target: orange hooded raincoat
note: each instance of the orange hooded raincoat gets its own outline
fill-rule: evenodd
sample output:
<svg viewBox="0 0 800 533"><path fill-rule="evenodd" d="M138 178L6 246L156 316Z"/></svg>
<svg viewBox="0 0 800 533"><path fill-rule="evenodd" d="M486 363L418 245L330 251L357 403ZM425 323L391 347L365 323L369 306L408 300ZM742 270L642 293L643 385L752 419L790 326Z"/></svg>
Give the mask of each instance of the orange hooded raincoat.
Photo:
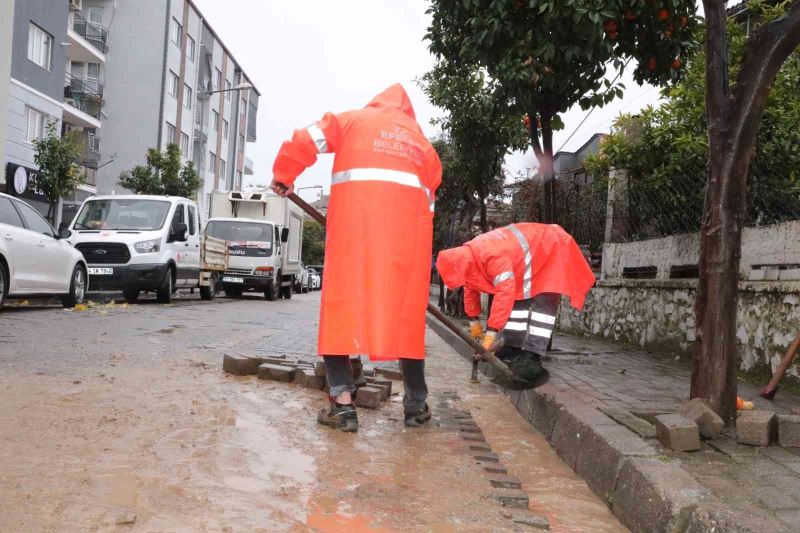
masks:
<svg viewBox="0 0 800 533"><path fill-rule="evenodd" d="M438 156L418 125L412 105L403 87L397 83L375 97L365 108L337 114L326 113L321 120L295 132L292 139L283 144L273 166L274 179L288 187L304 169L315 163L318 154L335 153L327 216L325 265L323 277L318 347L319 355L368 354L372 360L390 360L399 358L424 359L425 314L427 305L431 264L433 208L436 190L441 182L441 165Z"/></svg>
<svg viewBox="0 0 800 533"><path fill-rule="evenodd" d="M595 282L595 278L580 249L572 237L561 226L533 223L519 223L500 228L479 236L460 247L442 251L438 255L436 267L448 287L453 288L464 286L464 304L467 315L471 317L479 316L481 311L480 292L495 294L487 326L495 330L502 330L508 321L515 301L533 298L540 293L555 293L568 296L574 308L582 309L586 295Z"/></svg>

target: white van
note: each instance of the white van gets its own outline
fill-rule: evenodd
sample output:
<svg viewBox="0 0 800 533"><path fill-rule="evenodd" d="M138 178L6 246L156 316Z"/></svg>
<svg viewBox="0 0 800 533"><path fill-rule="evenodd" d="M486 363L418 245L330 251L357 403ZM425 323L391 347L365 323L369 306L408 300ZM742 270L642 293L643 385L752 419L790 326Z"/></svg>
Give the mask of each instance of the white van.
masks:
<svg viewBox="0 0 800 533"><path fill-rule="evenodd" d="M219 281L228 296L239 296L245 291L263 291L267 300L273 300L279 296L287 299L292 297L292 289L296 281L303 272L301 262L303 223L302 211L288 199L279 197L265 190L251 190L253 191L213 192L210 199L210 217L207 227L208 236L228 241L229 266Z"/></svg>
<svg viewBox="0 0 800 533"><path fill-rule="evenodd" d="M92 290L121 290L127 302L136 302L141 291L155 291L158 302L169 303L176 288L199 288L202 299L212 299L215 293L216 271L223 271L227 266L224 243L212 242L208 243L203 239L198 208L194 201L180 197L137 195L93 196L84 202L70 227L72 234L69 240L83 255L87 263Z"/></svg>

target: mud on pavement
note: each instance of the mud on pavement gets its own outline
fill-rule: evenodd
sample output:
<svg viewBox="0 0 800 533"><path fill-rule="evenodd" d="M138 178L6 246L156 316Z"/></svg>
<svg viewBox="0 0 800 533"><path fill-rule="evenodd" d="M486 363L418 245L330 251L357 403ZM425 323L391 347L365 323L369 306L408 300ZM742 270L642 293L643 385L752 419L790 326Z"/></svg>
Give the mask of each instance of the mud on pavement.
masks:
<svg viewBox="0 0 800 533"><path fill-rule="evenodd" d="M625 531L606 508L492 386L469 384L469 366L429 332L428 376L435 423L421 431L404 428L399 395L376 411L360 410L361 431L353 436L319 428L313 418L325 402L322 393L288 385L225 375L220 368L223 353L268 355L280 352L313 358L318 294L308 294L283 302L266 302L260 299L218 300L210 304L189 298L170 306L144 304L124 308L99 306L77 314L54 308L9 309L0 316L0 502L0 531L526 531L532 527L511 521L512 512L489 497L493 490L447 412L470 412L489 445L530 498L530 512L547 517L552 531L605 532Z"/></svg>

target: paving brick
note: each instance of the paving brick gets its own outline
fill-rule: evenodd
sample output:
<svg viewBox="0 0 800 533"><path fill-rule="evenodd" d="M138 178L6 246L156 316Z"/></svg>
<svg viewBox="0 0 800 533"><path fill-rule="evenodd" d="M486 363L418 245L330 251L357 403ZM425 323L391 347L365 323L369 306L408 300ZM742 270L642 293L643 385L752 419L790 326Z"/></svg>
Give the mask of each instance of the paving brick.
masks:
<svg viewBox="0 0 800 533"><path fill-rule="evenodd" d="M739 443L759 446L768 446L774 437L776 426L776 418L774 413L769 411L750 410L740 412L736 422L736 426L737 440Z"/></svg>
<svg viewBox="0 0 800 533"><path fill-rule="evenodd" d="M647 439L652 439L656 438L656 433L655 426L649 422L636 416L632 413L624 409L605 407L599 409L615 421L621 424L641 437Z"/></svg>
<svg viewBox="0 0 800 533"><path fill-rule="evenodd" d="M508 472L505 466L499 463L486 462L482 461L476 461L476 464L482 468L489 474L494 474L507 475Z"/></svg>
<svg viewBox="0 0 800 533"><path fill-rule="evenodd" d="M462 433L481 433L481 430L477 424L466 424L460 423L459 428Z"/></svg>
<svg viewBox="0 0 800 533"><path fill-rule="evenodd" d="M520 479L515 476L506 475L500 474L491 474L488 479L491 485L496 488L521 489L521 483Z"/></svg>
<svg viewBox="0 0 800 533"><path fill-rule="evenodd" d="M675 451L694 451L700 448L699 430L697 424L681 415L675 414L657 415L655 425L658 440L665 446Z"/></svg>
<svg viewBox="0 0 800 533"><path fill-rule="evenodd" d="M708 439L716 439L724 427L724 422L711 408L706 399L700 398L695 398L680 406L677 413L696 423L699 429L700 435Z"/></svg>
<svg viewBox="0 0 800 533"><path fill-rule="evenodd" d="M326 369L324 361L320 360L315 363L315 373L317 376L325 378L326 376Z"/></svg>
<svg viewBox="0 0 800 533"><path fill-rule="evenodd" d="M369 377L373 377L375 374L375 367L371 365L363 365L362 372L365 376Z"/></svg>
<svg viewBox="0 0 800 533"><path fill-rule="evenodd" d="M271 380L283 382L292 382L297 369L292 367L267 363L263 363L258 368L257 374L260 379Z"/></svg>
<svg viewBox="0 0 800 533"><path fill-rule="evenodd" d="M486 463L499 463L500 461L499 456L493 453L489 452L473 452L472 456L476 461L480 461Z"/></svg>
<svg viewBox="0 0 800 533"><path fill-rule="evenodd" d="M288 359L285 355L281 355L277 356L269 356L261 358L262 363L279 364L279 365L294 366L296 363L296 361L292 359Z"/></svg>
<svg viewBox="0 0 800 533"><path fill-rule="evenodd" d="M800 447L800 416L794 415L778 415L778 437L780 446L785 447Z"/></svg>
<svg viewBox="0 0 800 533"><path fill-rule="evenodd" d="M471 451L476 452L484 453L485 452L491 452L491 448L488 444L484 443L470 443L469 448Z"/></svg>
<svg viewBox="0 0 800 533"><path fill-rule="evenodd" d="M504 507L508 507L520 509L527 509L529 505L529 498L527 493L518 489L495 489L491 494L491 498L498 500Z"/></svg>
<svg viewBox="0 0 800 533"><path fill-rule="evenodd" d="M541 530L550 530L547 518L527 511L517 511L512 516L512 522L519 525L528 526L529 528Z"/></svg>
<svg viewBox="0 0 800 533"><path fill-rule="evenodd" d="M462 432L458 434L462 439L468 442L485 442L485 437L480 433L466 433Z"/></svg>
<svg viewBox="0 0 800 533"><path fill-rule="evenodd" d="M382 400L387 400L390 398L392 391L392 381L388 380L384 380L367 377L366 379L366 383L373 387L382 389Z"/></svg>
<svg viewBox="0 0 800 533"><path fill-rule="evenodd" d="M402 372L396 369L380 367L375 369L375 373L384 377L391 380L402 381L403 377Z"/></svg>
<svg viewBox="0 0 800 533"><path fill-rule="evenodd" d="M381 389L370 386L365 386L358 389L356 396L356 405L362 407L373 409L379 407L383 393Z"/></svg>
<svg viewBox="0 0 800 533"><path fill-rule="evenodd" d="M295 381L297 384L310 389L321 390L325 383L324 378L316 375L313 369L299 368L295 374Z"/></svg>
<svg viewBox="0 0 800 533"><path fill-rule="evenodd" d="M223 362L223 370L229 374L238 375L253 375L257 374L258 367L262 362L261 358L235 355L224 355Z"/></svg>

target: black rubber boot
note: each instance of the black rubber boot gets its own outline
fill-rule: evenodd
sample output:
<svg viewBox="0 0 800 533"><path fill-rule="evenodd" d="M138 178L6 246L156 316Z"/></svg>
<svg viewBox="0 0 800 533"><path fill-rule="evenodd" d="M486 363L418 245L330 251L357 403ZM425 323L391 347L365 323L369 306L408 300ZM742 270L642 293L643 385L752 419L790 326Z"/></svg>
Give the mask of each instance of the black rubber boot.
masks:
<svg viewBox="0 0 800 533"><path fill-rule="evenodd" d="M416 412L412 413L406 412L404 422L405 426L410 427L419 427L423 425L430 420L431 416L431 411L427 403L426 403L423 410Z"/></svg>
<svg viewBox="0 0 800 533"><path fill-rule="evenodd" d="M343 432L357 432L358 428L358 420L355 408L352 404L342 405L331 402L329 409L323 409L318 413L317 421L321 424Z"/></svg>

